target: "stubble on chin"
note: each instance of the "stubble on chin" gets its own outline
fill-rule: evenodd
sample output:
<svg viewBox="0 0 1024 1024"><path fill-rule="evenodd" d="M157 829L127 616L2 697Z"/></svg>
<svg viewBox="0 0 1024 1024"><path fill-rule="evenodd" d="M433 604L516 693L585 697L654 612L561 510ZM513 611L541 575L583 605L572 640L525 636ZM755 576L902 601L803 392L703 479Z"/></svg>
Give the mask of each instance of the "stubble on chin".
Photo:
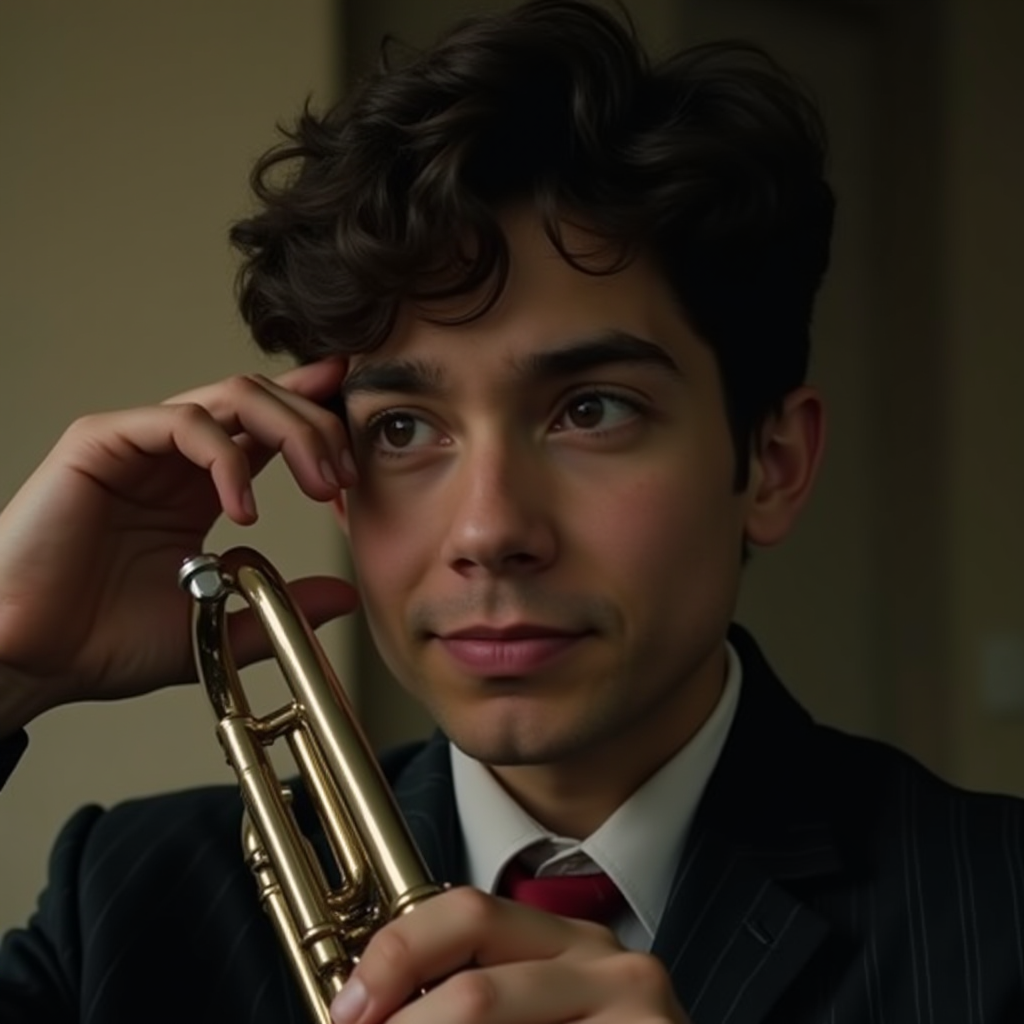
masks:
<svg viewBox="0 0 1024 1024"><path fill-rule="evenodd" d="M615 734L615 723L608 723L603 730L597 721L581 720L578 709L546 708L536 705L529 707L515 706L515 700L503 700L498 698L492 707L468 714L460 721L458 716L448 715L447 727L442 721L441 728L457 747L468 756L493 768L556 767L573 763L586 756L588 750L599 745L605 734Z"/></svg>

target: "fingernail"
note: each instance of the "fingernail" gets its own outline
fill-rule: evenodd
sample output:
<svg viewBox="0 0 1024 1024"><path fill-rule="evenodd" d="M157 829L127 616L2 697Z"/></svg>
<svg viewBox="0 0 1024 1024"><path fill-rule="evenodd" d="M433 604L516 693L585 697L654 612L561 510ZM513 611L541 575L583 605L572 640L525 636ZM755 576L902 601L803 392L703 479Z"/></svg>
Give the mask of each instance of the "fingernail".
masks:
<svg viewBox="0 0 1024 1024"><path fill-rule="evenodd" d="M368 1001L365 986L356 978L350 978L344 985L342 989L332 1002L330 1008L330 1014L333 1024L354 1024L362 1014L366 1007Z"/></svg>
<svg viewBox="0 0 1024 1024"><path fill-rule="evenodd" d="M358 475L356 464L352 455L348 449L343 449L340 459L341 465L346 474L355 479Z"/></svg>
<svg viewBox="0 0 1024 1024"><path fill-rule="evenodd" d="M242 508L250 519L256 519L258 514L253 493L251 488L246 488L242 495Z"/></svg>
<svg viewBox="0 0 1024 1024"><path fill-rule="evenodd" d="M335 471L330 462L323 459L320 463L320 470L323 478L337 490L340 489L340 482Z"/></svg>

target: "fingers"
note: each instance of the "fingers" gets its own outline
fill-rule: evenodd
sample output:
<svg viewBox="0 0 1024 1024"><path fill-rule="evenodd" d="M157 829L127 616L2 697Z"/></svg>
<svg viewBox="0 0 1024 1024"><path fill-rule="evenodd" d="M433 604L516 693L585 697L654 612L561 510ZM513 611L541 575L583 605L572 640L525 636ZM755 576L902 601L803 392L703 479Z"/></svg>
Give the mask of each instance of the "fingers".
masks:
<svg viewBox="0 0 1024 1024"><path fill-rule="evenodd" d="M273 378L275 383L288 391L316 403L324 402L339 391L347 370L348 359L342 356L332 356L317 362L291 368ZM169 403L196 402L214 408L217 404L217 392L221 387L222 381L188 390L168 399Z"/></svg>
<svg viewBox="0 0 1024 1024"><path fill-rule="evenodd" d="M668 972L654 956L623 950L609 930L590 923L557 917L464 887L435 896L386 926L371 940L352 976L330 1007L333 1024L423 1024L563 1024L567 1021L594 1022L628 1021L646 1024L691 1024L674 995Z"/></svg>
<svg viewBox="0 0 1024 1024"><path fill-rule="evenodd" d="M602 955L526 960L484 968L472 968L456 974L407 1003L388 1018L388 1024L421 1024L440 1020L448 1024L562 1024L567 1021L626 1022L633 1024L691 1024L674 997L665 967L649 955L608 948Z"/></svg>
<svg viewBox="0 0 1024 1024"><path fill-rule="evenodd" d="M478 1022L512 1020L525 1024L534 1017L520 1015L526 1010L518 996L527 992L558 1013L536 1019L554 1021L575 1019L576 1014L560 1015L560 1011L569 1005L569 993L550 1001L547 983L532 987L544 978L542 967L558 962L559 985L575 980L582 963L619 950L610 932L595 925L556 917L463 887L437 896L386 927L372 939L349 982L331 1009L336 1024L375 1024L394 1015L393 1021L424 1021L449 1018L442 1010L450 999L467 1011L478 1012L484 1003L490 1008L486 1015L450 1018ZM405 1010L400 1009L421 991L428 990Z"/></svg>
<svg viewBox="0 0 1024 1024"><path fill-rule="evenodd" d="M63 464L99 486L138 506L176 508L196 495L197 477L186 479L190 466L206 472L222 510L235 522L247 526L258 518L251 479L280 452L302 492L317 501L330 501L357 479L345 429L338 417L318 404L339 391L345 371L345 360L333 359L291 370L274 380L258 375L238 376L177 395L156 406L83 417L71 426L46 462ZM153 462L177 454L185 461Z"/></svg>
<svg viewBox="0 0 1024 1024"><path fill-rule="evenodd" d="M528 955L543 957L558 955L570 941L570 924L564 919L540 914L525 907L491 897L466 886L441 894L430 904L421 905L374 938L363 957L360 972L373 987L388 988L395 985L413 992L472 963L483 965L520 959Z"/></svg>
<svg viewBox="0 0 1024 1024"><path fill-rule="evenodd" d="M418 1021L444 1021L448 1024L549 1024L586 1019L594 981L583 969L553 961L535 960L498 966L486 970L469 970L456 974L388 1017L389 1024L414 1024Z"/></svg>
<svg viewBox="0 0 1024 1024"><path fill-rule="evenodd" d="M342 488L354 484L356 475L345 429L338 417L317 403L338 392L345 370L345 360L333 359L293 369L273 380L259 374L242 375L178 395L163 403L163 407L177 411L170 430L173 443L190 461L209 470L225 512L238 523L251 523L257 515L250 481L277 452L281 454L300 488L312 499L324 501L334 499Z"/></svg>
<svg viewBox="0 0 1024 1024"><path fill-rule="evenodd" d="M151 455L162 455L177 451L186 460L209 474L223 511L238 524L248 525L257 519L257 510L252 488L252 470L247 451L249 444L234 442L204 407L192 403L122 413L112 425L119 431L121 440L136 451Z"/></svg>

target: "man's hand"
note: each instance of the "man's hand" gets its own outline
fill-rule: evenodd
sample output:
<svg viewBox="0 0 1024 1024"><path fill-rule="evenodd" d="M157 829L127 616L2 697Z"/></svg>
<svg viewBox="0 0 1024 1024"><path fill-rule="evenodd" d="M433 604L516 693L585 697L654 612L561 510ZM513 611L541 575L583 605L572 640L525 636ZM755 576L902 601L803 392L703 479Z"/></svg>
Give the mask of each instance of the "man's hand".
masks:
<svg viewBox="0 0 1024 1024"><path fill-rule="evenodd" d="M653 956L623 950L610 931L598 925L555 916L471 889L460 887L430 899L382 929L369 944L355 971L331 1008L334 1024L429 1024L560 1024L571 1021L627 1022L634 1024L689 1024L689 1019L676 1000L666 970Z"/></svg>
<svg viewBox="0 0 1024 1024"><path fill-rule="evenodd" d="M337 358L295 369L273 380L258 375L237 377L181 394L159 405L85 417L72 425L0 516L0 737L49 707L76 700L128 696L193 679L188 598L177 585L177 570L184 559L201 551L206 535L222 511L242 526L256 520L252 479L280 452L301 490L313 500L329 501L354 480L343 423L319 404L338 392L347 367ZM292 592L315 625L351 610L356 602L353 588L338 579L319 577L298 582ZM247 609L232 616L232 636L238 663L245 664L268 654L267 641Z"/></svg>

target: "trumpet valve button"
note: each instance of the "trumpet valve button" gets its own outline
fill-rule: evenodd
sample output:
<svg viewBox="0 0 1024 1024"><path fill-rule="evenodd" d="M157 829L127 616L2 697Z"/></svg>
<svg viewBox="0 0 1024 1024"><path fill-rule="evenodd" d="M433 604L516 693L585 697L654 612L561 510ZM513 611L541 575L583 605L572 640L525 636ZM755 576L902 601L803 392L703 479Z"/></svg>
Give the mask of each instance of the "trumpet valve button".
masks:
<svg viewBox="0 0 1024 1024"><path fill-rule="evenodd" d="M221 599L229 590L221 571L219 560L214 555L199 555L185 561L179 571L178 577L180 586L189 592L196 601L215 601Z"/></svg>

